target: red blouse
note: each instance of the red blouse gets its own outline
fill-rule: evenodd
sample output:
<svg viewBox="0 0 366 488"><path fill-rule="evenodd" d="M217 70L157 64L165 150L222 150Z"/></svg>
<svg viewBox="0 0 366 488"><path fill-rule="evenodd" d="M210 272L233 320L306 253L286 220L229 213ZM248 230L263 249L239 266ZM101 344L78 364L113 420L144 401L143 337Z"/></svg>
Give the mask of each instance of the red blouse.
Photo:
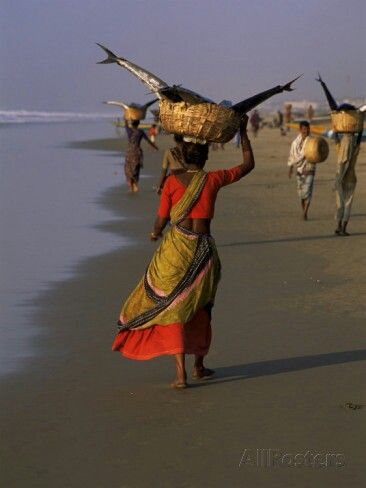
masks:
<svg viewBox="0 0 366 488"><path fill-rule="evenodd" d="M242 165L229 169L210 172L207 173L208 176L205 185L197 202L187 218L198 219L212 219L214 215L214 209L217 194L221 187L231 184L239 180L242 176ZM161 218L169 218L171 208L178 202L185 192L186 188L177 178L175 175L170 175L165 182L161 196L160 204L158 214Z"/></svg>

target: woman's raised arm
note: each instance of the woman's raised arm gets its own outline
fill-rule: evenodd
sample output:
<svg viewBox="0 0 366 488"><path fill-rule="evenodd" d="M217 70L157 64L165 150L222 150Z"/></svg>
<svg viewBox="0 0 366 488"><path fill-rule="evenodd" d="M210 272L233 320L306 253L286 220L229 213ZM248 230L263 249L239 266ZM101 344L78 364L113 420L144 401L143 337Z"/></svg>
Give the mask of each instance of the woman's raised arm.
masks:
<svg viewBox="0 0 366 488"><path fill-rule="evenodd" d="M243 162L241 166L242 168L242 174L243 176L247 174L253 170L255 166L255 162L249 138L248 137L247 132L248 116L245 115L242 120L240 127L240 132L242 151L243 158Z"/></svg>

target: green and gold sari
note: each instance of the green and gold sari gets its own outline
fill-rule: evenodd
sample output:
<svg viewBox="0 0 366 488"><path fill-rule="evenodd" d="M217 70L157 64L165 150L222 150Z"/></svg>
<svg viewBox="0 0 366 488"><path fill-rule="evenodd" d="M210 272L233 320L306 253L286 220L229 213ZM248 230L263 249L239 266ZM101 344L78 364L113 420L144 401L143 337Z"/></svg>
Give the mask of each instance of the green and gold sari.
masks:
<svg viewBox="0 0 366 488"><path fill-rule="evenodd" d="M171 221L171 228L166 232L143 277L122 308L119 323L120 330L134 330L150 328L154 325L187 324L199 309L213 305L220 274L220 263L213 238L209 235L196 234L183 228L179 225L189 214L199 198L207 179L207 175L203 170L195 174L181 199L175 204L170 213Z"/></svg>

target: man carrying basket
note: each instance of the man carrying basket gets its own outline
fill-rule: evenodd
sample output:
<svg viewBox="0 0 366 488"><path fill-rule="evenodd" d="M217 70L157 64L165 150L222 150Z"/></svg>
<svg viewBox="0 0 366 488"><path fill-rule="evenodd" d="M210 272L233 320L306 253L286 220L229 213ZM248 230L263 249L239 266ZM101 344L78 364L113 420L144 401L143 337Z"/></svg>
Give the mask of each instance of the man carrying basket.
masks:
<svg viewBox="0 0 366 488"><path fill-rule="evenodd" d="M299 125L299 134L292 143L288 160L289 171L288 175L290 179L295 167L296 169L297 189L301 202L303 220L308 220L308 212L312 196L316 165L307 161L304 155L304 148L306 140L310 133L310 124L306 121L301 121Z"/></svg>
<svg viewBox="0 0 366 488"><path fill-rule="evenodd" d="M336 102L322 78L319 74L317 81L321 84L327 99L331 112L332 121L337 154L337 169L335 181L336 201L336 215L337 227L334 234L341 236L348 236L347 227L350 216L357 180L355 168L362 138L364 113L363 115L363 109L357 110L355 106L345 103L339 106Z"/></svg>

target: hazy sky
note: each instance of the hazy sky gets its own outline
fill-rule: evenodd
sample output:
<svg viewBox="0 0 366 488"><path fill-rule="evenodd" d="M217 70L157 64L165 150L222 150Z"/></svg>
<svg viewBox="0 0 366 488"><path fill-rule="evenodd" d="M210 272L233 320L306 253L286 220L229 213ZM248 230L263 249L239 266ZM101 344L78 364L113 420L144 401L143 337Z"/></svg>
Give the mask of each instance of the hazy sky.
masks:
<svg viewBox="0 0 366 488"><path fill-rule="evenodd" d="M95 42L101 42L115 52L154 72L168 83L180 83L215 100L230 99L237 102L259 91L287 81L303 72L305 77L298 81L292 99L308 98L322 100L320 86L313 80L318 69L336 98L351 97L366 97L365 38L366 0L97 0L0 0L0 110L21 109L33 110L98 111L107 112L113 109L101 105L101 100L120 99L126 102L145 102L150 99L146 88L129 73L116 65L96 65L105 56ZM281 102L285 97L281 95L276 99Z"/></svg>

